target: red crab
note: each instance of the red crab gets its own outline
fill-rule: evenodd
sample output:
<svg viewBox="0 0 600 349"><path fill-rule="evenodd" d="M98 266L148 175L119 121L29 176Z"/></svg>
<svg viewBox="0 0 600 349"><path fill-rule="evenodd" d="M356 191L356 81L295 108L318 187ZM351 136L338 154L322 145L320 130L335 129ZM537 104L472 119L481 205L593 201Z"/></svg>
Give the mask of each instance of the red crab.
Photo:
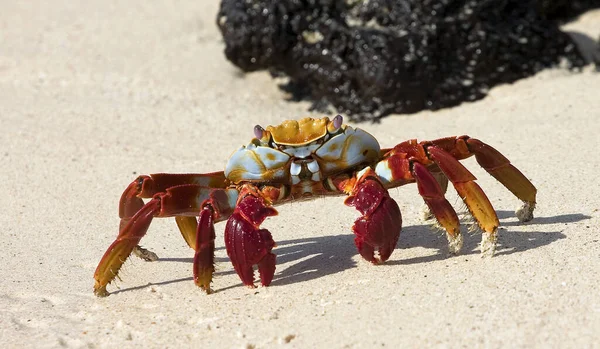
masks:
<svg viewBox="0 0 600 349"><path fill-rule="evenodd" d="M257 125L254 129L255 138L232 154L223 171L205 174L157 174L140 176L127 187L120 200L120 232L103 256L95 272L94 293L99 296L108 296L106 287L117 275L123 263L132 252L148 260L157 259L156 255L138 246L154 217L174 217L186 242L195 252L193 266L194 282L209 294L214 268L214 223L226 219L225 242L227 253L237 273L245 285L254 287L253 265L257 265L262 285L268 286L274 277L276 257L271 251L276 245L269 231L259 227L266 218L278 214L273 206L296 200L308 199L326 195L346 195L345 204L356 208L362 214L354 223L355 244L364 259L374 264L385 262L396 247L402 223L399 207L388 193L388 189L414 182L433 216L446 233L451 252L458 252L463 244L457 214L444 196L448 182L452 183L483 233L482 254L494 255L499 221L490 201L475 181L475 177L458 161L474 155L478 163L525 204L516 213L521 221L532 220L536 199L536 187L501 154L489 145L468 136L452 137L420 142L409 140L387 149L381 149L376 139L367 132L343 124L343 118L339 115L334 118L288 120L277 126L262 127ZM151 198L145 204L142 198Z"/></svg>

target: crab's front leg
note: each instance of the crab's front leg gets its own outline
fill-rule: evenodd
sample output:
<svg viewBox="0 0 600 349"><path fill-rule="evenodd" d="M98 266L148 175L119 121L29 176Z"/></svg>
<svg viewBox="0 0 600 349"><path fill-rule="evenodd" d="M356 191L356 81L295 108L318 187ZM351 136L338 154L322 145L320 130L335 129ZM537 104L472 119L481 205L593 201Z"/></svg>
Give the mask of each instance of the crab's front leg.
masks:
<svg viewBox="0 0 600 349"><path fill-rule="evenodd" d="M108 248L97 266L94 276L95 281L94 293L99 296L108 296L106 286L116 278L124 262L134 250L147 231L154 217L184 217L192 219L194 224L188 224L182 233L189 238L188 244L196 251L194 262L194 278L197 285L209 292L209 285L212 278L214 246L214 232L213 221L225 220L233 211L230 203L235 201L239 195L235 188L209 188L194 184L185 184L169 188L162 192L157 193L134 214L127 218L116 239ZM196 225L194 216L200 214L200 222Z"/></svg>
<svg viewBox="0 0 600 349"><path fill-rule="evenodd" d="M163 193L169 188L184 185L195 185L210 188L226 188L226 180L223 171L203 174L178 174L160 173L140 176L130 183L123 193L119 202L120 232L125 227L138 211L139 211L145 206L143 198L152 199L156 194ZM176 216L175 219L181 233L187 243L191 248L195 249L196 225L196 218L188 216ZM134 246L133 254L147 261L154 261L159 258L155 253L139 246Z"/></svg>
<svg viewBox="0 0 600 349"><path fill-rule="evenodd" d="M268 229L260 229L260 225L267 217L276 215L277 211L271 207L270 200L255 186L251 184L244 184L241 189L235 210L228 220L225 229L225 242L227 253L239 277L246 286L254 287L254 271L253 266L257 265L262 286L267 286L271 283L275 271L276 257L271 251L276 245Z"/></svg>
<svg viewBox="0 0 600 349"><path fill-rule="evenodd" d="M350 191L350 195L345 201L346 205L355 207L362 215L354 222L353 229L355 236L355 243L361 256L366 260L374 264L378 264L384 262L388 259L395 248L400 234L402 222L400 209L395 201L391 198L374 171L370 167L358 173L356 178L352 178L343 184L343 191ZM378 251L378 258L374 253Z"/></svg>

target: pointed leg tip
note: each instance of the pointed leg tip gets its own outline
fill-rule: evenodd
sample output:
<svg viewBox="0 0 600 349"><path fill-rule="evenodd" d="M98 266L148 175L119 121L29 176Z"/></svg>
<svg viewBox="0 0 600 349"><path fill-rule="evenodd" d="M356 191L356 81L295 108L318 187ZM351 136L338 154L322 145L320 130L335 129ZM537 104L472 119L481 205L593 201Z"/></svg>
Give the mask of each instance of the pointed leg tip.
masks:
<svg viewBox="0 0 600 349"><path fill-rule="evenodd" d="M459 254L462 248L463 244L463 237L460 231L454 233L454 235L447 234L449 252L450 254L455 255Z"/></svg>
<svg viewBox="0 0 600 349"><path fill-rule="evenodd" d="M374 256L369 258L364 256L365 255L361 255L362 258L366 261L372 264L373 265L378 265L379 263L379 259L374 257Z"/></svg>
<svg viewBox="0 0 600 349"><path fill-rule="evenodd" d="M194 279L194 282L196 286L197 286L208 294L212 293L212 291L210 287L211 279L212 279L209 275L208 279L205 275L205 277L198 277Z"/></svg>
<svg viewBox="0 0 600 349"><path fill-rule="evenodd" d="M212 294L214 291L209 287L211 286L199 285L198 285L207 295Z"/></svg>
<svg viewBox="0 0 600 349"><path fill-rule="evenodd" d="M385 264L385 260L379 258L375 258L372 262L373 265L377 266Z"/></svg>
<svg viewBox="0 0 600 349"><path fill-rule="evenodd" d="M140 246L136 246L132 251L134 255L146 261L151 262L157 261L159 258L157 254L147 249L143 248Z"/></svg>
<svg viewBox="0 0 600 349"><path fill-rule="evenodd" d="M533 217L533 212L535 208L535 203L533 202L524 202L524 203L520 208L515 211L516 216L518 217L519 221L523 222L527 222L532 220L534 216Z"/></svg>
<svg viewBox="0 0 600 349"><path fill-rule="evenodd" d="M94 289L94 293L96 296L101 298L109 296L111 294L106 290L106 286L103 286L99 287L95 286Z"/></svg>
<svg viewBox="0 0 600 349"><path fill-rule="evenodd" d="M491 232L483 232L482 236L481 247L481 256L485 258L494 256L496 250L497 242L497 229L495 229Z"/></svg>

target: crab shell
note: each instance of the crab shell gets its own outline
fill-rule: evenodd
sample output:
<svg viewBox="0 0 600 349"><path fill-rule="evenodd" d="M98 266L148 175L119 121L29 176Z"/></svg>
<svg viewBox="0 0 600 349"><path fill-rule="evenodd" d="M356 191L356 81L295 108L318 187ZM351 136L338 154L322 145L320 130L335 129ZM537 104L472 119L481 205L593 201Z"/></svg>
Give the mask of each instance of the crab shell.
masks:
<svg viewBox="0 0 600 349"><path fill-rule="evenodd" d="M380 147L376 139L370 134L362 130L342 124L341 115L331 120L327 117L319 119L307 118L299 120L288 120L277 126L270 126L265 130L258 126L254 129L257 136L246 146L241 147L231 155L226 166L225 175L229 181L236 184L242 182L263 182L289 184L297 184L301 182L315 182L320 181L334 174L353 169L359 165L374 163L379 159Z"/></svg>

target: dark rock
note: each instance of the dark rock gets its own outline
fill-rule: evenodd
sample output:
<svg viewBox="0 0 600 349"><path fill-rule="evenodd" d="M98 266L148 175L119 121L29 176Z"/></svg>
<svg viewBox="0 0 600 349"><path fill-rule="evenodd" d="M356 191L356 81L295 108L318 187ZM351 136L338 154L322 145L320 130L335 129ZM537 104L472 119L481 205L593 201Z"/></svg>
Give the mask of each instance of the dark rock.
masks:
<svg viewBox="0 0 600 349"><path fill-rule="evenodd" d="M319 110L333 105L337 112L347 114L354 120L374 120L391 113L411 113L426 109L437 109L483 98L489 89L498 84L512 82L564 61L570 67L582 67L585 61L570 37L559 30L556 19L574 15L583 9L600 5L600 1L449 0L223 0L217 20L226 45L225 54L230 61L246 72L267 69L275 76L284 76L290 78L284 88L295 100L309 98Z"/></svg>
<svg viewBox="0 0 600 349"><path fill-rule="evenodd" d="M595 0L537 0L537 10L546 18L554 20L563 21L569 20L588 10L600 7L600 0Z"/></svg>
<svg viewBox="0 0 600 349"><path fill-rule="evenodd" d="M592 57L594 64L595 62L596 71L599 72L600 72L600 37L598 37L598 39L595 50L593 53L593 57Z"/></svg>

